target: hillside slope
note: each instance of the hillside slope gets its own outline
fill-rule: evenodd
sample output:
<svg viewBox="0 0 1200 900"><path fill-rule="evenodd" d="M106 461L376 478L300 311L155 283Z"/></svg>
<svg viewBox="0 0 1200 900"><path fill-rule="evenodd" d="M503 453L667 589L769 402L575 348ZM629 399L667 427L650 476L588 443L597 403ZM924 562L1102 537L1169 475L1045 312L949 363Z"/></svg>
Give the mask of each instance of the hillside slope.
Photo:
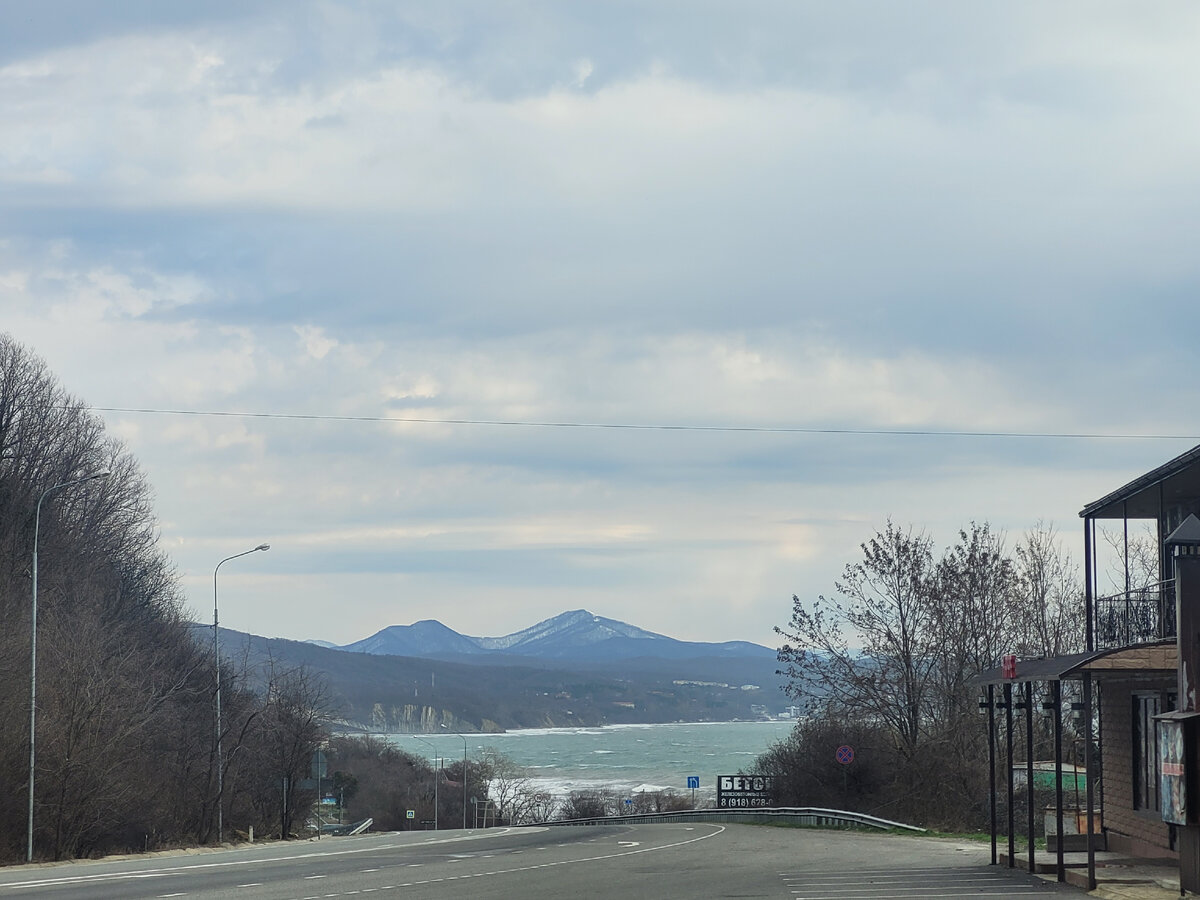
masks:
<svg viewBox="0 0 1200 900"><path fill-rule="evenodd" d="M265 683L271 665L286 668L303 665L322 675L330 690L331 711L347 728L374 731L429 731L444 727L465 731L494 731L533 727L595 726L610 723L647 723L677 721L724 721L759 717L762 707L776 713L787 703L780 689L773 658L694 657L676 660L650 657L576 660L549 659L490 653L450 654L450 658L438 659L333 649L311 643L267 638L221 629L222 654L248 667L253 679ZM196 626L199 640L212 639L208 627Z"/></svg>

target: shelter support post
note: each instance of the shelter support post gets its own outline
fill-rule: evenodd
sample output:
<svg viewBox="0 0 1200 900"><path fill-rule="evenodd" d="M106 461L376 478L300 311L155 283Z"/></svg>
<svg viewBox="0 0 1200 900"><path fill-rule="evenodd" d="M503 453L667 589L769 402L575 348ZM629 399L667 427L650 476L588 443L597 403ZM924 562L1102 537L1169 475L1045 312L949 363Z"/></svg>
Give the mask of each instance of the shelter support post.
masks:
<svg viewBox="0 0 1200 900"><path fill-rule="evenodd" d="M1066 881L1064 849L1064 815L1062 729L1062 686L1060 680L1051 681L1054 746L1055 781L1056 835L1056 880L1061 883Z"/></svg>
<svg viewBox="0 0 1200 900"><path fill-rule="evenodd" d="M996 865L998 861L997 850L997 814L996 791L996 752L995 729L995 694L994 685L987 684L989 767L989 801L991 864Z"/></svg>
<svg viewBox="0 0 1200 900"><path fill-rule="evenodd" d="M1035 826L1036 820L1034 775L1033 690L1032 682L1026 680L1024 684L1025 706L1026 757L1026 791L1027 813L1028 871L1035 874Z"/></svg>
<svg viewBox="0 0 1200 900"><path fill-rule="evenodd" d="M1094 836L1096 832L1095 811L1095 801L1093 767L1093 692L1092 673L1086 669L1083 674L1083 718L1084 764L1086 778L1087 832L1086 842L1087 852L1087 891L1096 890L1095 847Z"/></svg>
<svg viewBox="0 0 1200 900"><path fill-rule="evenodd" d="M1015 865L1015 824L1014 801L1013 730L1012 697L1012 685L1010 681L1004 684L1004 698L1006 733L1007 804L1008 866L1012 869Z"/></svg>

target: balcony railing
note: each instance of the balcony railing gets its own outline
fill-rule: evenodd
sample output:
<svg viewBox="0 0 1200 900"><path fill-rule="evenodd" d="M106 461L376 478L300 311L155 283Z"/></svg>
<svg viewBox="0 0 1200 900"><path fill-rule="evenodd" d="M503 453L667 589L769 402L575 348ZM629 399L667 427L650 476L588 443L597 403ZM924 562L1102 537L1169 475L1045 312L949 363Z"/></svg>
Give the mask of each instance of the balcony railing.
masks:
<svg viewBox="0 0 1200 900"><path fill-rule="evenodd" d="M1100 598L1095 601L1095 637L1097 649L1111 649L1171 638L1176 635L1175 592L1174 580L1170 580L1122 593Z"/></svg>

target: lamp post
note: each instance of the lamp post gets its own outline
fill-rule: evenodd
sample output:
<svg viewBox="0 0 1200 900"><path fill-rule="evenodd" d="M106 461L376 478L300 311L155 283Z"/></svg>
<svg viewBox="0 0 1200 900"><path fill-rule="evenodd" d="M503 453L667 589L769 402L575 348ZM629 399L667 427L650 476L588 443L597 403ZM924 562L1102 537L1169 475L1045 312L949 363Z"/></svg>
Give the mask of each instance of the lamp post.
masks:
<svg viewBox="0 0 1200 900"><path fill-rule="evenodd" d="M254 548L222 559L214 569L214 602L213 633L215 686L215 729L217 784L218 844L223 841L223 760L221 730L221 693L219 660L217 582L217 574L221 566L226 562L254 552L270 550L270 544L262 543Z"/></svg>
<svg viewBox="0 0 1200 900"><path fill-rule="evenodd" d="M42 503L49 494L60 489L111 475L109 471L105 470L78 478L55 484L43 491L39 498L35 512L35 530L32 557L31 653L30 716L29 743L28 814L27 827L27 862L32 862L33 844L35 768L36 680L36 661L38 570L38 541L40 529L40 511Z"/></svg>
<svg viewBox="0 0 1200 900"><path fill-rule="evenodd" d="M463 764L462 768L463 790L462 819L462 828L466 831L467 809L467 740L466 736L458 732L450 732L444 723L440 726L449 732L457 735L463 739Z"/></svg>

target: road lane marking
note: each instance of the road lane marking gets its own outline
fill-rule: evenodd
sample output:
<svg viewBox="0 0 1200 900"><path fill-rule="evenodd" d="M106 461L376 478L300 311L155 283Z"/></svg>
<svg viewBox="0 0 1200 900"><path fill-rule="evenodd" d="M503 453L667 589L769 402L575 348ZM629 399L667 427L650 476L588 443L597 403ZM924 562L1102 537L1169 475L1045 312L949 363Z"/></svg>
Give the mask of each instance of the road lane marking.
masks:
<svg viewBox="0 0 1200 900"><path fill-rule="evenodd" d="M296 861L315 858L341 856L359 853L381 853L390 851L423 848L431 842L419 843L394 843L340 850L315 852L250 859L245 859L174 866L150 872L126 871L88 875L77 875L0 884L0 890L28 887L56 886L141 878L164 877L196 870ZM456 879L467 877L494 876L551 867L617 858L625 856L671 849L714 837L726 831L725 825L709 825L714 831L684 840L658 846L641 847L593 856L474 874L470 876L452 876ZM492 829L490 834L482 832L468 837L442 840L436 843L451 843L457 840L469 840L503 836L516 832L527 833L550 830L542 827ZM387 890L444 882L450 877L388 886ZM329 899L342 896L339 892L323 895ZM326 875L304 876L308 880L322 878ZM415 863L405 867L420 867L425 864ZM516 849L513 854L525 851Z"/></svg>
<svg viewBox="0 0 1200 900"><path fill-rule="evenodd" d="M487 872L476 873L470 876L448 876L441 878L397 884L396 888L403 888L443 883L468 877L496 877L502 875L611 859L677 848L711 838L723 833L728 829L722 825L708 825L715 829L709 833L668 844L630 849L595 856L549 862Z"/></svg>
<svg viewBox="0 0 1200 900"><path fill-rule="evenodd" d="M963 868L888 869L821 871L806 873L781 873L780 876L795 900L911 900L931 898L961 898L969 891L970 897L1003 897L1010 898L1042 892L1046 888L1042 882L1021 882L1002 872Z"/></svg>
<svg viewBox="0 0 1200 900"><path fill-rule="evenodd" d="M523 826L519 828L505 827L420 843L398 842L334 850L315 850L310 852L249 859L240 859L171 866L149 872L133 870L88 875L84 874L55 877L43 877L25 881L0 884L0 891L21 888L55 886L122 879L160 877L197 870L241 866L250 866L276 862L288 862L308 859L403 850L423 849L430 843L452 843L460 841L476 841L509 835L515 832L526 833L548 831L547 827Z"/></svg>

